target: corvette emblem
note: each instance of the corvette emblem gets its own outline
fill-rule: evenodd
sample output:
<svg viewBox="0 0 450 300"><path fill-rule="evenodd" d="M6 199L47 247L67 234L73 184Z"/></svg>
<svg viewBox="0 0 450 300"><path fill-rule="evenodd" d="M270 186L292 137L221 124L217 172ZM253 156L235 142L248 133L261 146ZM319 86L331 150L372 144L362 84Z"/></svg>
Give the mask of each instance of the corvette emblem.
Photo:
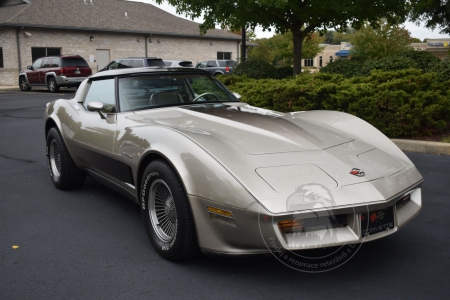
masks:
<svg viewBox="0 0 450 300"><path fill-rule="evenodd" d="M365 174L363 170L355 168L353 168L350 173L351 174L356 176L361 177L365 176Z"/></svg>

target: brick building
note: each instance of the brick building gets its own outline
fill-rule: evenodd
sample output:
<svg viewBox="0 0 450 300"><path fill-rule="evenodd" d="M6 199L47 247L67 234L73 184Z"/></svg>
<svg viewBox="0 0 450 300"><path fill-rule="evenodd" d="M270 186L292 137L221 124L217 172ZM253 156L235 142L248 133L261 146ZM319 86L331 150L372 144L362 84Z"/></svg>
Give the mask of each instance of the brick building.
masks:
<svg viewBox="0 0 450 300"><path fill-rule="evenodd" d="M191 60L194 64L198 61L212 59L238 59L241 36L222 30L214 29L201 36L199 32L199 24L173 15L149 4L119 0L0 0L0 85L16 85L19 71L32 63L36 58L48 55L76 54L85 58L94 72L100 69L113 59L132 56L154 56L166 59L180 59Z"/></svg>

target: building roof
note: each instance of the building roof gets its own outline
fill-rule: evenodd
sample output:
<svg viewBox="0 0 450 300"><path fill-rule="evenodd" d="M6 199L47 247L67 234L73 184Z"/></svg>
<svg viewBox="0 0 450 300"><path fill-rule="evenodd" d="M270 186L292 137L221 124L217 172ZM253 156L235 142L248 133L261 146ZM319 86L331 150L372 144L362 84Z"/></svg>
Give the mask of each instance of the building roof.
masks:
<svg viewBox="0 0 450 300"><path fill-rule="evenodd" d="M240 40L240 36L224 30L214 29L208 31L204 36L200 36L198 23L175 16L150 4L120 0L29 0L21 4L9 5L0 7L0 26L13 26L78 30L136 33L140 34L204 38L234 40Z"/></svg>

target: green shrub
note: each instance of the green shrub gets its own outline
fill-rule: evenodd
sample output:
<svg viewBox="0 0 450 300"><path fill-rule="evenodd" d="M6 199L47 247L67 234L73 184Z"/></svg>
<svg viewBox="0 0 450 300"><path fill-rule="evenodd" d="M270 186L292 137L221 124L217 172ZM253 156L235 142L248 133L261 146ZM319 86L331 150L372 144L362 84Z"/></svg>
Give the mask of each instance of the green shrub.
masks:
<svg viewBox="0 0 450 300"><path fill-rule="evenodd" d="M284 79L280 80L268 79L255 80L247 77L231 76L220 78L228 88L242 95L242 101L255 106L285 112L319 109L335 110L351 113L369 122L389 137L407 137L431 134L441 132L450 121L450 81L437 83L437 72L424 73L418 69L407 69L398 71L389 71L375 70L371 71L369 76L364 77L360 76L349 78L339 74L319 73L312 75L302 74L293 79Z"/></svg>
<svg viewBox="0 0 450 300"><path fill-rule="evenodd" d="M363 61L352 59L339 59L334 61L327 64L326 66L321 68L319 72L326 73L337 74L341 74L348 78L359 75Z"/></svg>
<svg viewBox="0 0 450 300"><path fill-rule="evenodd" d="M424 72L429 72L433 70L436 66L440 64L441 60L438 57L431 53L427 51L408 50L398 55L404 57L410 59L415 62L417 68L422 70Z"/></svg>
<svg viewBox="0 0 450 300"><path fill-rule="evenodd" d="M447 60L442 61L434 67L433 71L437 73L436 81L440 83L443 83L450 80L450 60L446 59Z"/></svg>
<svg viewBox="0 0 450 300"><path fill-rule="evenodd" d="M288 78L292 78L293 76L293 67L288 67L284 66L286 67L276 67L275 69L275 73L274 78L279 79Z"/></svg>
<svg viewBox="0 0 450 300"><path fill-rule="evenodd" d="M267 62L258 60L247 60L247 61L239 64L233 69L233 74L239 76L246 76L254 79L273 78L275 75L275 67Z"/></svg>
<svg viewBox="0 0 450 300"><path fill-rule="evenodd" d="M373 59L368 59L370 60L365 61L361 68L360 75L365 76L369 76L371 70L393 71L402 70L413 68L417 67L416 63L411 59L406 57L398 56L388 56L377 60Z"/></svg>

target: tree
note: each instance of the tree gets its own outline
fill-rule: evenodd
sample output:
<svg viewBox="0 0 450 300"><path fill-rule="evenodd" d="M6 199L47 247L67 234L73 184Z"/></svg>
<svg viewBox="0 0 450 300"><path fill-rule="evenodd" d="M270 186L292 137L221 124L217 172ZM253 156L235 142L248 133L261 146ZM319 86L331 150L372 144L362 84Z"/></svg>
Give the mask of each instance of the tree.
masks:
<svg viewBox="0 0 450 300"><path fill-rule="evenodd" d="M414 0L412 3L412 8L410 16L410 19L420 24L421 20L425 22L425 26L433 30L439 28L441 34L450 34L450 5L448 1L438 0Z"/></svg>
<svg viewBox="0 0 450 300"><path fill-rule="evenodd" d="M333 43L331 44L338 45L342 43L340 42L350 42L350 41L355 33L357 31L353 28L346 28L345 31L339 32L335 32L334 34Z"/></svg>
<svg viewBox="0 0 450 300"><path fill-rule="evenodd" d="M284 34L277 34L268 39L255 40L255 43L259 44L259 46L249 52L249 58L256 60L262 60L278 66L293 66L293 40L292 33L289 32ZM305 39L302 46L303 52L303 56L309 58L315 57L323 48L318 46L322 40L318 33L314 33L310 35L310 37Z"/></svg>
<svg viewBox="0 0 450 300"><path fill-rule="evenodd" d="M355 28L359 28L365 20L375 26L381 17L388 18L390 22L404 21L409 12L409 6L402 0L342 0L338 1L330 0L220 0L213 1L209 0L155 0L159 4L165 1L176 7L178 13L183 13L192 19L203 16L204 22L200 26L200 33L206 33L207 29L212 29L217 24L236 29L244 27L254 29L258 24L267 30L274 28L277 33L291 32L293 37L294 73L298 75L301 71L301 64L303 40L308 37L315 31L320 30L325 32L327 27L341 30L349 25Z"/></svg>
<svg viewBox="0 0 450 300"><path fill-rule="evenodd" d="M272 46L269 40L267 39L258 39L254 41L254 42L260 46L256 47L255 47L250 50L248 54L249 58L249 59L256 60L261 60L271 64L273 63L275 56L275 55L272 50Z"/></svg>
<svg viewBox="0 0 450 300"><path fill-rule="evenodd" d="M410 48L411 39L410 32L406 29L398 25L391 25L385 20L381 20L379 28L373 29L367 22L356 32L351 40L353 47L354 55L369 58L379 59L388 56L393 56L403 52Z"/></svg>

